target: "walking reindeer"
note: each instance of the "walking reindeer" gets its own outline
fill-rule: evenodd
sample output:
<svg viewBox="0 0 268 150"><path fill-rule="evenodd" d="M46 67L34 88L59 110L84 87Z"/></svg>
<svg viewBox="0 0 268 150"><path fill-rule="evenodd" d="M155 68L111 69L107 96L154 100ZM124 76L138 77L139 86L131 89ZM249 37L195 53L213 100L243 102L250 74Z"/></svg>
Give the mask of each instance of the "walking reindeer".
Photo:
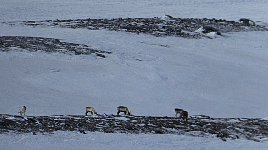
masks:
<svg viewBox="0 0 268 150"><path fill-rule="evenodd" d="M122 112L126 115L131 115L130 111L129 110L126 106L118 106L117 109L117 114L118 116L120 112Z"/></svg>
<svg viewBox="0 0 268 150"><path fill-rule="evenodd" d="M26 114L26 106L23 106L19 112L18 113L22 116Z"/></svg>
<svg viewBox="0 0 268 150"><path fill-rule="evenodd" d="M188 122L188 112L182 109L176 108L175 109L176 116L177 118L179 113L179 117L185 121Z"/></svg>
<svg viewBox="0 0 268 150"><path fill-rule="evenodd" d="M90 111L91 115L97 114L97 113L94 108L95 107L86 107L86 111L85 115L87 116L87 115Z"/></svg>

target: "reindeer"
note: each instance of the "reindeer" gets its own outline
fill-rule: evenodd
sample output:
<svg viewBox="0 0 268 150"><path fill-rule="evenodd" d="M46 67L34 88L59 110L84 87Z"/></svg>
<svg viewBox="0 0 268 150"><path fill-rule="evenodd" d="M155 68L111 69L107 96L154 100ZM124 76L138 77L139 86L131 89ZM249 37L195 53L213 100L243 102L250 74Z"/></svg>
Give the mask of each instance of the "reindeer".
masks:
<svg viewBox="0 0 268 150"><path fill-rule="evenodd" d="M19 112L18 112L22 117L24 115L25 117L26 110L26 106L23 106Z"/></svg>
<svg viewBox="0 0 268 150"><path fill-rule="evenodd" d="M176 108L175 109L176 116L177 118L179 113L181 115L179 117L185 121L188 122L188 112L182 109Z"/></svg>
<svg viewBox="0 0 268 150"><path fill-rule="evenodd" d="M86 107L86 111L85 115L87 116L87 115L90 111L91 115L97 114L97 113L94 108L95 107Z"/></svg>
<svg viewBox="0 0 268 150"><path fill-rule="evenodd" d="M131 114L127 107L123 106L118 106L117 109L117 114L118 116L120 112L122 112L126 115L131 115Z"/></svg>

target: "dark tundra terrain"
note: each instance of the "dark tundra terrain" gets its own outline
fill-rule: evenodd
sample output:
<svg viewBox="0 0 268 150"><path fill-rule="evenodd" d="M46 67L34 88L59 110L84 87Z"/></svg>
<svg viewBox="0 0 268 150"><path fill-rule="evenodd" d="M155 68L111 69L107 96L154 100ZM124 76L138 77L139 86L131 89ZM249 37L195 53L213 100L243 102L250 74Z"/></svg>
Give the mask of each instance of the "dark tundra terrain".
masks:
<svg viewBox="0 0 268 150"><path fill-rule="evenodd" d="M9 22L5 22L10 25L19 24L30 26L44 26L66 28L71 28L75 29L79 28L83 28L91 30L96 30L107 29L113 31L119 31L130 32L139 34L140 33L149 34L155 36L174 36L188 38L194 38L209 37L205 34L212 31L217 32L220 36L222 32L223 33L231 32L254 31L268 31L266 27L255 24L255 22L244 18L239 21L230 21L223 19L219 19L211 18L213 19L203 18L175 18L168 15L164 18L160 18L156 17L152 18L125 18L103 19L90 19L92 18L84 19L52 20L36 21ZM195 31L201 28L206 29L202 32L197 32Z"/></svg>
<svg viewBox="0 0 268 150"><path fill-rule="evenodd" d="M257 141L267 140L268 136L268 120L244 118L211 118L208 116L194 116L190 117L188 123L178 118L174 117L139 116L102 115L93 116L71 115L65 116L61 115L53 116L21 116L2 114L0 116L0 133L4 134L9 132L22 133L43 134L52 133L56 131L77 131L83 134L91 132L120 133L125 133L138 134L142 133L147 134L182 134L196 136L213 136L223 140L232 139L239 139L239 138Z"/></svg>
<svg viewBox="0 0 268 150"><path fill-rule="evenodd" d="M0 51L8 51L16 49L17 50L26 50L32 52L40 51L50 53L60 53L69 54L82 55L97 54L95 55L101 57L105 58L106 56L104 55L109 54L112 52L90 48L88 45L64 42L60 41L62 40L51 38L36 37L18 36L0 36Z"/></svg>

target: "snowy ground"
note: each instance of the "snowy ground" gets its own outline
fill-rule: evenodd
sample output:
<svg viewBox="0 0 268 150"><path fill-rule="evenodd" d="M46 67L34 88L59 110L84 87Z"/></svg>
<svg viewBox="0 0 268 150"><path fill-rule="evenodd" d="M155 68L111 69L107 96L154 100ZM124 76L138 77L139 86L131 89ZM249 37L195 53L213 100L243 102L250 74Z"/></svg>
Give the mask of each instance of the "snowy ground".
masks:
<svg viewBox="0 0 268 150"><path fill-rule="evenodd" d="M90 105L95 106L98 112L108 114L115 113L117 105L128 105L133 114L142 115L149 115L174 116L174 107L179 107L189 110L190 115L203 114L216 117L267 117L267 89L268 85L267 54L268 41L266 41L267 33L258 32L233 34L226 38L191 40L179 38L158 38L150 36L104 31L96 31L82 30L74 31L66 29L50 29L58 33L55 37L88 44L104 50L114 52L105 59L97 59L91 56L70 56L61 54L25 53L8 52L0 54L1 80L1 93L0 98L4 105L0 106L0 113L16 114L19 106L24 105L29 107L28 114L33 115L76 114L84 114L84 107ZM46 32L38 34L29 28L16 34L20 35L28 31L36 36L50 37ZM169 45L167 48L158 45ZM40 29L44 31L49 29Z"/></svg>
<svg viewBox="0 0 268 150"><path fill-rule="evenodd" d="M0 20L8 21L29 20L59 19L82 18L110 18L125 17L123 18L132 17L149 17L162 16L166 14L178 17L184 17L189 18L194 17L205 18L203 17L212 18L239 19L242 17L246 17L262 21L268 22L268 14L267 10L268 0L167 0L169 1L161 0L134 0L136 1L128 0L87 0L65 0L64 3L60 0L26 0L22 1L18 0L1 0L0 11Z"/></svg>
<svg viewBox="0 0 268 150"><path fill-rule="evenodd" d="M181 135L147 135L143 134L139 135L131 134L111 134L97 133L84 134L73 132L59 132L52 135L36 135L26 134L14 135L12 134L8 135L0 136L1 145L1 149L5 149L14 150L18 149L18 147L22 150L26 150L33 149L38 150L57 149L72 150L76 149L85 150L92 149L101 150L108 149L127 150L125 149L134 150L154 150L158 149L179 150L231 150L235 149L244 150L263 150L267 149L267 143L261 143L241 140L237 140L225 142L219 139L207 138L194 137Z"/></svg>
<svg viewBox="0 0 268 150"><path fill-rule="evenodd" d="M72 56L60 54L53 54L17 52L0 53L0 113L17 114L17 110L23 105L29 106L28 115L83 114L85 106L93 105L99 113L114 114L118 105L127 105L134 114L147 115L174 116L174 108L178 107L188 110L191 115L203 114L216 117L253 117L266 118L268 113L267 91L268 85L268 40L267 32L232 33L223 38L193 40L171 37L155 37L147 35L105 31L93 31L82 29L68 29L37 27L10 26L0 23L0 36L19 35L58 38L68 42L72 42L90 45L96 48L114 52L105 59L98 59L93 56ZM0 21L12 21L58 19L132 17L160 17L166 14L178 17L201 17L231 19L235 20L246 17L268 23L268 0L185 0L179 1L171 0L167 2L163 0L151 1L107 1L67 0L63 2L59 0L0 0ZM96 149L120 148L159 149L177 149L182 146L182 149L265 149L268 143L257 143L239 140L224 142L217 139L198 138L182 136L164 135L130 135L94 133L85 135L73 133L58 133L54 135L38 135L38 139L33 135L0 135L0 147L6 149L16 149L22 145L24 149L41 149L50 148L85 149L89 147Z"/></svg>

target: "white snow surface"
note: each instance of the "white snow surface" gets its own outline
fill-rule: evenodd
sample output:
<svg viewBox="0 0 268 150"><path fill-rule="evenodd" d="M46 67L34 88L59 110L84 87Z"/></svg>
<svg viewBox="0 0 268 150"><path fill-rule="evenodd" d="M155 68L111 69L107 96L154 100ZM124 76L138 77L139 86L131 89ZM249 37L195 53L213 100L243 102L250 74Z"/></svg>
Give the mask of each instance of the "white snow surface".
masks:
<svg viewBox="0 0 268 150"><path fill-rule="evenodd" d="M268 0L134 0L82 0L61 0L0 0L0 20L16 21L24 19L29 20L59 19L82 18L110 18L121 17L125 18L130 17L160 17L165 15L169 15L177 17L187 17L189 18L194 17L203 18L205 17L210 18L241 19L241 17L250 18L256 21L263 21L268 22L268 13L267 8L268 4Z"/></svg>
<svg viewBox="0 0 268 150"><path fill-rule="evenodd" d="M104 30L92 31L84 29L66 29L41 27L11 26L0 23L0 36L32 36L58 38L68 42L86 44L99 49L113 51L107 58L101 59L94 56L73 56L61 54L47 54L40 52L33 53L12 51L12 52L0 52L0 113L17 114L21 106L27 105L27 115L46 115L85 114L85 106L94 106L98 113L115 114L117 105L127 105L133 115L141 115L175 116L174 108L178 107L189 111L190 116L202 114L214 117L252 117L267 118L268 109L268 36L267 32L249 32L225 34L225 37L210 39L205 38L196 40L173 37L156 37L148 35L118 32ZM166 14L176 17L218 18L236 20L244 18L260 21L264 24L268 24L268 1L264 0L159 0L134 0L63 0L0 0L0 22L11 21L60 19L95 18L140 17L160 17ZM192 137L179 135L133 135L92 133L84 135L76 133L59 133L52 135L0 135L0 149L43 149L109 149L205 149L267 149L267 143L258 143L240 140L223 142L215 138Z"/></svg>
<svg viewBox="0 0 268 150"><path fill-rule="evenodd" d="M21 52L14 52L0 53L0 65L1 71L0 78L1 84L0 89L1 93L0 97L2 104L0 108L0 113L17 114L18 109L24 105L28 106L27 115L35 115L80 114L84 114L85 106L94 106L98 113L115 114L117 105L127 105L134 115L148 115L175 116L174 108L178 107L189 111L190 115L197 115L202 114L217 117L267 117L268 77L268 70L267 33L259 32L233 33L224 38L192 40L173 37L160 38L147 35L139 35L128 33L104 31L76 30L52 28L30 28L14 27L15 29L8 28L1 31L8 35L23 35L60 38L66 41L87 44L102 49L114 52L105 59L98 59L93 56L72 56L61 54L52 54Z"/></svg>
<svg viewBox="0 0 268 150"><path fill-rule="evenodd" d="M119 134L115 133L111 134L99 133L98 132L94 133L83 134L75 132L56 132L55 134L49 135L40 135L24 134L14 135L16 134L1 135L0 138L1 149L16 150L18 149L23 150L27 150L31 149L38 150L46 150L50 149L60 150L58 149L67 150L73 150L77 149L82 150L89 150L87 149L100 150L110 149L125 150L127 149L132 150L159 150L163 149L174 150L232 150L248 150L246 149L255 150L266 150L268 145L267 143L241 140L237 140L225 142L219 139L209 138L196 137L181 135L150 135L142 134L138 135L134 134Z"/></svg>

